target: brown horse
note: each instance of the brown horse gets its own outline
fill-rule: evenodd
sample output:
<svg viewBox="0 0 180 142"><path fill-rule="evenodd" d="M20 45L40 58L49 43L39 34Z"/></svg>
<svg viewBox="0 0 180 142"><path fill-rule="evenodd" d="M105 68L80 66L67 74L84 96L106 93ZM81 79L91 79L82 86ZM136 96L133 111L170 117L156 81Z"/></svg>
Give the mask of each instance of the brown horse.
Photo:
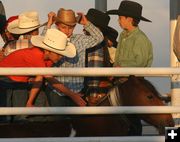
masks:
<svg viewBox="0 0 180 142"><path fill-rule="evenodd" d="M76 130L77 134L76 136L111 136L134 135L140 135L142 128L136 128L139 124L135 125L134 123L140 123L141 119L156 127L158 129L159 133L160 134L164 134L164 128L166 127L170 127L174 126L173 118L172 118L171 114L150 114L128 115L124 115L120 114L122 115L111 115L103 116L99 115L95 116L86 116L73 118L72 122L73 126ZM160 97L160 95L156 89L150 82L143 78L138 78L134 76L131 76L124 80L126 80L126 81L122 83L118 83L118 85L119 95L115 97L117 101L118 100L116 105L131 106L165 106L165 105ZM111 99L111 95L110 94L105 96L101 95L97 98L96 105L94 102L94 105L99 106L109 106L113 104ZM134 132L134 134L130 134L129 130L134 127L136 129L132 129L136 131L138 130L140 132Z"/></svg>
<svg viewBox="0 0 180 142"><path fill-rule="evenodd" d="M134 76L130 76L127 81L122 84L118 86L121 100L123 106L165 106L165 105L160 97L160 95L159 93L153 85L147 80L143 78L138 78ZM159 134L164 134L165 127L170 127L174 126L174 122L171 114L141 114L143 115L138 115L139 118L146 121L147 122L154 126L159 130Z"/></svg>

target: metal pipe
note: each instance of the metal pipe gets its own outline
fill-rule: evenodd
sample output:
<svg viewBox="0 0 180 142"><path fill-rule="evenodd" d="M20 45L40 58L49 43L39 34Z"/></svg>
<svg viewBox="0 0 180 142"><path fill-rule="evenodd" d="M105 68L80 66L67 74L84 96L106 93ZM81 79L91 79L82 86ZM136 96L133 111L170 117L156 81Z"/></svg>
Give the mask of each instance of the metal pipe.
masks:
<svg viewBox="0 0 180 142"><path fill-rule="evenodd" d="M66 76L127 76L131 75L142 76L163 76L168 77L172 75L179 75L180 73L180 69L178 68L165 68L167 67L160 68L156 68L150 67L152 68L0 68L0 75L47 75Z"/></svg>
<svg viewBox="0 0 180 142"><path fill-rule="evenodd" d="M180 64L177 59L177 58L174 53L173 50L174 46L173 48L174 40L174 35L176 28L178 15L180 15L180 1L178 0L171 0L169 1L170 3L170 59L171 67L178 67ZM180 94L179 96L180 90L180 77L178 74L177 76L173 76L171 79L171 105L174 106L180 105ZM180 114L174 114L172 115L175 121L175 126L179 126L179 122ZM179 32L180 32L180 31L176 31Z"/></svg>
<svg viewBox="0 0 180 142"><path fill-rule="evenodd" d="M44 138L12 138L1 138L0 141L3 142L163 142L165 141L165 137L163 136L133 136L129 137L84 137L62 138L50 138L52 137Z"/></svg>
<svg viewBox="0 0 180 142"><path fill-rule="evenodd" d="M114 106L109 107L105 106L107 107L66 107L66 109L63 108L65 107L36 107L32 108L26 107L0 107L0 115L60 115L58 114L65 115L92 115L97 114L95 115L110 114L161 114L176 113L180 113L180 106L130 106L132 107L126 106Z"/></svg>
<svg viewBox="0 0 180 142"><path fill-rule="evenodd" d="M107 10L107 0L95 0L95 9L97 9L101 11L106 12Z"/></svg>

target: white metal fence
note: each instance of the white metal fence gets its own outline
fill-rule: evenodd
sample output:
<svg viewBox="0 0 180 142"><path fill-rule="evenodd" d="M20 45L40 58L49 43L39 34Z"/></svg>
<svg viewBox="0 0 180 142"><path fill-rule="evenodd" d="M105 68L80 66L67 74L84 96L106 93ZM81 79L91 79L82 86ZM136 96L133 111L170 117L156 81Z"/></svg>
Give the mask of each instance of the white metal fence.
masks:
<svg viewBox="0 0 180 142"><path fill-rule="evenodd" d="M130 75L143 76L158 76L171 77L174 75L180 75L180 68L117 68L78 68L0 68L0 75L44 75L67 76L126 76ZM37 115L62 114L68 115L72 114L76 115L83 114L83 115L90 114L121 114L119 113L128 114L135 114L142 113L146 114L153 113L180 113L180 106L154 106L128 107L120 106L114 107L66 107L66 110L62 107L49 107L39 108L41 107L33 108L3 108L5 107L0 108L0 115ZM17 142L25 141L32 142L36 141L49 142L59 142L57 141L66 142L71 142L69 141L78 142L146 142L165 142L165 136L150 136L152 137L144 136L141 137L108 137L74 138L32 138L4 139L0 139L0 142L9 142L13 141L14 142L19 141Z"/></svg>

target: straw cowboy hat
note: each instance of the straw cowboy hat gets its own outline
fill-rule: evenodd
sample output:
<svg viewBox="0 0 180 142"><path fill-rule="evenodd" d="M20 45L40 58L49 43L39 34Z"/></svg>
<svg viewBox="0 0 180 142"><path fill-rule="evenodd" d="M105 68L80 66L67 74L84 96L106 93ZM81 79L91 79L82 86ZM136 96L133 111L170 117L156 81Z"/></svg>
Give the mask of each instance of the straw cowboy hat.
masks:
<svg viewBox="0 0 180 142"><path fill-rule="evenodd" d="M76 50L74 45L68 41L67 36L63 33L60 31L56 29L48 29L45 36L42 36L38 35L34 36L31 37L31 41L33 45L47 50L51 51L64 56L72 58L72 57L76 56Z"/></svg>
<svg viewBox="0 0 180 142"><path fill-rule="evenodd" d="M76 18L75 13L74 11L70 9L66 10L62 8L61 8L58 10L57 17L55 17L56 22L60 22L66 25L71 26L75 26L77 22Z"/></svg>
<svg viewBox="0 0 180 142"><path fill-rule="evenodd" d="M90 9L89 9L86 15L86 18L96 26L101 29L103 33L108 29L108 25L110 20L110 16L108 14L93 8L92 8Z"/></svg>
<svg viewBox="0 0 180 142"><path fill-rule="evenodd" d="M29 12L24 12L19 15L17 20L15 20L8 25L7 29L10 33L17 34L22 34L27 33L36 29L40 27L41 26L40 23L38 13L35 11L27 11Z"/></svg>
<svg viewBox="0 0 180 142"><path fill-rule="evenodd" d="M127 16L138 19L138 20L142 20L147 22L151 22L150 20L143 17L142 14L142 7L143 9L142 5L139 4L139 3L131 1L125 0L121 2L119 8L120 9L114 10L110 10L106 12L109 14L123 16Z"/></svg>

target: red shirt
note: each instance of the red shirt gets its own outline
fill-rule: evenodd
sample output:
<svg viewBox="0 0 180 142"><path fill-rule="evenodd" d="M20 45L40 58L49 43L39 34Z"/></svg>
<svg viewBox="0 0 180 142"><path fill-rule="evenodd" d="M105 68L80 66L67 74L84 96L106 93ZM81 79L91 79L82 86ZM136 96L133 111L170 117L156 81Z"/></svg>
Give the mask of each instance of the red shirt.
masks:
<svg viewBox="0 0 180 142"><path fill-rule="evenodd" d="M52 64L53 63L49 60L44 61L44 52L39 49L40 48L33 47L31 48L27 48L18 50L10 54L6 57L0 62L0 67L50 67ZM7 76L11 79L15 81L22 82L27 82L29 78L29 76Z"/></svg>

